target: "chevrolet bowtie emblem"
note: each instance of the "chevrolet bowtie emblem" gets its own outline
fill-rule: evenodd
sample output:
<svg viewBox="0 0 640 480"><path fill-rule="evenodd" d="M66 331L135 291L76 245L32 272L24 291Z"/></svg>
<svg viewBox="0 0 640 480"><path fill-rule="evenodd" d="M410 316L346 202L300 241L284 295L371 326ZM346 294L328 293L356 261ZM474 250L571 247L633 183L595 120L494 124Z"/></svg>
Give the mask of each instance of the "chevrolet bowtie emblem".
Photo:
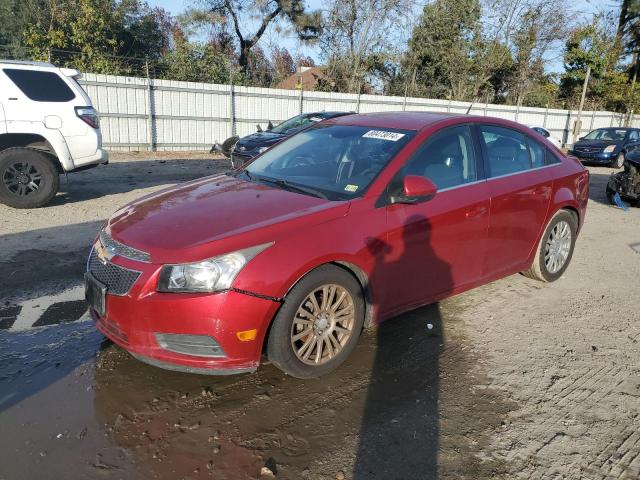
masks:
<svg viewBox="0 0 640 480"><path fill-rule="evenodd" d="M115 255L114 250L104 246L99 241L95 248L96 255L97 255L99 260L104 264L111 260Z"/></svg>

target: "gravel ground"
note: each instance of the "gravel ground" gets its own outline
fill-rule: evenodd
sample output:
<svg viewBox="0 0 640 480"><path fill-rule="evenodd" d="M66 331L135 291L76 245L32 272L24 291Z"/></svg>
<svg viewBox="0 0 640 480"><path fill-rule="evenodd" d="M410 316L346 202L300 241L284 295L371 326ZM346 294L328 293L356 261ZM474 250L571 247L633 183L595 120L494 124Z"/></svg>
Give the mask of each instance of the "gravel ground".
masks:
<svg viewBox="0 0 640 480"><path fill-rule="evenodd" d="M101 338L87 318L80 285L88 247L104 219L122 204L167 185L223 171L227 162L200 154L159 154L153 157L145 154L114 156L110 165L72 175L50 207L23 212L0 207L0 479L61 478L181 479L186 478L237 479L271 477L265 465L281 479L372 479L489 478L640 479L640 208L625 212L607 205L603 192L610 169L591 168L591 202L570 268L559 281L548 285L515 275L392 320L364 334L352 357L336 372L320 380L302 381L286 377L271 365L263 365L256 374L219 378L168 372L144 365Z"/></svg>

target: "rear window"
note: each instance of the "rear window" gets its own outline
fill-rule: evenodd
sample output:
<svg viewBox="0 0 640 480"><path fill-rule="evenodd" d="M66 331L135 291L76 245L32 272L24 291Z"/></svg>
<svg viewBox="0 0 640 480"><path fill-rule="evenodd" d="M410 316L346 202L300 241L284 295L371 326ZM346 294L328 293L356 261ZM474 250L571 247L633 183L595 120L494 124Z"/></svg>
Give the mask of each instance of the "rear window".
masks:
<svg viewBox="0 0 640 480"><path fill-rule="evenodd" d="M63 79L53 72L49 72L19 69L3 69L3 71L13 82L29 99L40 102L67 102L75 98L75 94L64 81Z"/></svg>

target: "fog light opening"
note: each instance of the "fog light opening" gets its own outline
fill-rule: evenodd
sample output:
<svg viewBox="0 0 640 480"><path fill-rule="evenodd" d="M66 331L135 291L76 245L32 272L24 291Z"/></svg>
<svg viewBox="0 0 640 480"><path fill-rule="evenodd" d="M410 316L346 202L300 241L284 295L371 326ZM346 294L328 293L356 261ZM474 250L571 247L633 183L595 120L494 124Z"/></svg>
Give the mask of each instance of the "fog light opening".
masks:
<svg viewBox="0 0 640 480"><path fill-rule="evenodd" d="M206 335L175 334L161 333L155 333L155 337L158 344L163 349L187 355L206 357L225 357L224 351L214 338Z"/></svg>

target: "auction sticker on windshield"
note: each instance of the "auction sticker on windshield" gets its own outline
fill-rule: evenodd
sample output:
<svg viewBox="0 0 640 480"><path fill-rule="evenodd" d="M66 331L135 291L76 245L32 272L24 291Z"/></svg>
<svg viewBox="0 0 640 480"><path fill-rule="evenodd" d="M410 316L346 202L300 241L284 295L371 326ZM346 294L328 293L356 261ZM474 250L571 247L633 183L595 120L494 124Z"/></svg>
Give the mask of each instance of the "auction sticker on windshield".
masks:
<svg viewBox="0 0 640 480"><path fill-rule="evenodd" d="M375 130L371 130L367 132L361 137L365 138L369 138L385 140L390 141L397 141L405 136L405 134L395 132Z"/></svg>

